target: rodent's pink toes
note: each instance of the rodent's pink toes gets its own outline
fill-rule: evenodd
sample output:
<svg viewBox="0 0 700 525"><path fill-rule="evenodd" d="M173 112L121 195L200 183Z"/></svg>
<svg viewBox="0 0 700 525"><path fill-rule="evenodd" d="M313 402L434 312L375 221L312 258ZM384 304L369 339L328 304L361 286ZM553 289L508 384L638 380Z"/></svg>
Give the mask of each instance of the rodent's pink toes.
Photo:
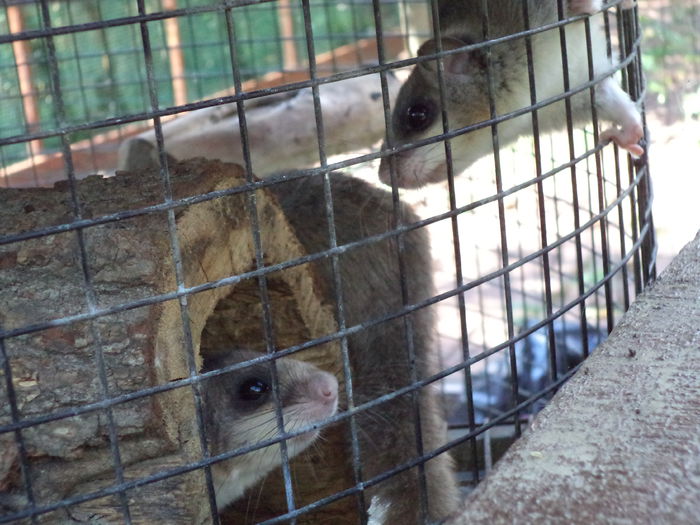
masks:
<svg viewBox="0 0 700 525"><path fill-rule="evenodd" d="M600 139L601 143L607 143L611 141L615 142L620 147L626 150L632 155L636 157L643 155L644 150L638 143L643 136L643 129L639 124L630 127L621 129L615 128L611 128L606 130L600 134Z"/></svg>

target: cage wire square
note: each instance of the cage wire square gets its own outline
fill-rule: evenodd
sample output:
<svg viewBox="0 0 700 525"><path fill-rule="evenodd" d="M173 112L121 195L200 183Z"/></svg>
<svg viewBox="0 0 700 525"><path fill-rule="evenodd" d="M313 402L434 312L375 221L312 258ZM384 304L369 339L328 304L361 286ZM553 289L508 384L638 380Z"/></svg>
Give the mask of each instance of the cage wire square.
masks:
<svg viewBox="0 0 700 525"><path fill-rule="evenodd" d="M381 184L379 163L427 141L384 148L399 88L413 70L426 66L417 49L447 26L432 19L449 2L421 0L274 1L150 0L5 0L0 11L0 197L3 201L0 239L0 455L0 523L57 523L69 518L116 523L326 523L330 520L426 523L442 518L479 482L540 409L614 327L634 299L655 277L655 248L648 164L616 146L598 146L598 114L589 107L582 126L563 113L559 131L539 130L537 121L552 100L521 110L532 124L525 136L505 143L447 181L412 190ZM638 13L610 2L597 17L623 87L637 101L643 93ZM451 121L427 146L450 165L459 155L460 124ZM253 426L240 403L266 402L256 438L237 442L235 426L223 433L224 421ZM324 416L295 420L284 404L306 395ZM496 145L506 125L492 94L484 125ZM570 23L590 29L593 18L577 15L553 19L551 33L571 39ZM589 85L570 87L594 98L600 79L589 70ZM443 48L438 84L444 81L452 51ZM215 386L222 384L231 407L225 412ZM569 76L563 63L552 63L552 75ZM540 28L512 37L530 43ZM497 44L485 41L480 52L488 54ZM551 0L563 13L568 2Z"/></svg>

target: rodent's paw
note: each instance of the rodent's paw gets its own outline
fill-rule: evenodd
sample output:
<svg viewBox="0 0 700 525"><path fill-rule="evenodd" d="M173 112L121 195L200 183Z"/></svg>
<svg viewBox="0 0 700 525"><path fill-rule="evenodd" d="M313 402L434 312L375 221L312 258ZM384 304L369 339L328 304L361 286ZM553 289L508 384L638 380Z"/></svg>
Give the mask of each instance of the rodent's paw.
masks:
<svg viewBox="0 0 700 525"><path fill-rule="evenodd" d="M600 134L600 142L605 144L611 141L615 142L618 146L628 151L634 158L639 157L644 154L644 149L638 143L643 136L643 129L640 123L622 128L611 128L604 131Z"/></svg>
<svg viewBox="0 0 700 525"><path fill-rule="evenodd" d="M620 2L620 7L623 9L630 9L634 7L635 7L636 1L637 0L622 0L621 4Z"/></svg>

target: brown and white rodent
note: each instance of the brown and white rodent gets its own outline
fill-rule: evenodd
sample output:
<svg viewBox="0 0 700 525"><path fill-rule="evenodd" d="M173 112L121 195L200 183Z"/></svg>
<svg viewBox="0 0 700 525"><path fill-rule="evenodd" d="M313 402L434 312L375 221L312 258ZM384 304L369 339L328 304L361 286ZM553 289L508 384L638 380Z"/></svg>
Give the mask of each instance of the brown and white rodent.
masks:
<svg viewBox="0 0 700 525"><path fill-rule="evenodd" d="M528 22L526 27L522 0L440 0L438 4L442 50L451 50L484 41L483 6L488 5L488 39L494 39L559 21L558 0L527 0ZM394 146L399 146L444 133L436 61L428 60L417 64L400 91L393 110L391 125ZM480 49L443 56L445 103L450 129L458 129L490 119L487 49ZM491 74L496 115L503 115L532 105L525 37L518 37L490 47ZM635 105L612 77L608 77L595 86L595 103L598 116L614 125L600 134L601 142L613 141L635 155L641 155L644 149L636 143L643 137L641 118ZM531 37L532 61L537 102L565 93L559 28L534 33ZM445 156L443 142L435 143L396 153L396 182L399 187L414 187L446 179ZM602 27L601 0L563 0L564 17L594 13L590 21L593 69L595 77L613 72L613 64L607 55L605 34ZM452 159L455 176L481 158L493 152L491 126L487 126L451 138ZM589 81L588 53L583 19L566 25L566 46L570 90ZM532 117L529 113L499 123L497 127L500 147L507 145L521 136L532 133ZM566 124L565 105L562 101L545 106L537 112L540 133L564 128ZM574 122L590 121L590 92L586 89L570 97ZM438 42L429 39L417 52L420 57L438 52ZM380 179L387 184L391 182L389 159L383 158L380 167ZM622 8L633 7L633 0L623 0Z"/></svg>
<svg viewBox="0 0 700 525"><path fill-rule="evenodd" d="M280 434L272 389L271 362L262 362L214 376L203 381L204 420L211 454L215 455L258 443ZM277 358L275 362L285 431L290 432L324 420L336 413L338 400L338 384L335 376L307 363L291 358ZM211 465L217 505L219 511L242 496L245 492L282 463L280 445L274 444ZM234 350L221 355L205 359L202 372L209 371L244 362L265 355L247 350ZM320 436L318 430L304 433L287 440L287 452L290 460L308 447Z"/></svg>
<svg viewBox="0 0 700 525"><path fill-rule="evenodd" d="M344 314L347 328L386 316L403 308L402 292L397 240L392 238L343 250L338 256ZM368 524L411 525L440 520L453 511L458 501L458 491L452 461L448 454L442 454L425 463L427 494L427 514L422 516L418 468L413 468L365 489L365 501L369 509ZM407 350L409 342L402 317L354 331L347 338L355 406L412 384L410 357ZM363 480L368 480L417 457L416 422L411 394L406 394L356 416ZM333 172L331 181L337 242L340 246L391 230L393 222L393 203L391 193L349 176ZM271 186L296 234L308 253L316 253L330 248L325 208L323 177L316 176ZM434 295L429 240L423 228L403 234L404 247L403 251L408 305ZM417 379L421 379L438 372L433 310L424 308L410 314ZM423 452L427 453L446 443L446 422L436 386L432 384L417 391ZM334 297L332 266L328 258L315 263L321 276L318 286L326 291L326 297ZM408 207L400 206L407 224L419 220ZM352 459L348 448L348 463Z"/></svg>

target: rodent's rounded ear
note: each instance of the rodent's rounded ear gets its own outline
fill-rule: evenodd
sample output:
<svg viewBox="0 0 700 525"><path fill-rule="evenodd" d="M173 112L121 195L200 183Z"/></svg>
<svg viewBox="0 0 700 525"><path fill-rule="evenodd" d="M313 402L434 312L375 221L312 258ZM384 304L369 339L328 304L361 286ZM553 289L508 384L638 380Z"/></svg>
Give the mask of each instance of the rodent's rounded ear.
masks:
<svg viewBox="0 0 700 525"><path fill-rule="evenodd" d="M444 72L452 74L464 74L469 72L471 68L472 58L473 52L464 52L444 56L442 57ZM447 51L463 47L469 44L459 39L451 37L444 37L440 39L442 51ZM438 45L436 39L431 39L422 44L418 51L418 56L435 55L438 51ZM437 70L437 60L430 60L419 63L420 67L434 74Z"/></svg>

